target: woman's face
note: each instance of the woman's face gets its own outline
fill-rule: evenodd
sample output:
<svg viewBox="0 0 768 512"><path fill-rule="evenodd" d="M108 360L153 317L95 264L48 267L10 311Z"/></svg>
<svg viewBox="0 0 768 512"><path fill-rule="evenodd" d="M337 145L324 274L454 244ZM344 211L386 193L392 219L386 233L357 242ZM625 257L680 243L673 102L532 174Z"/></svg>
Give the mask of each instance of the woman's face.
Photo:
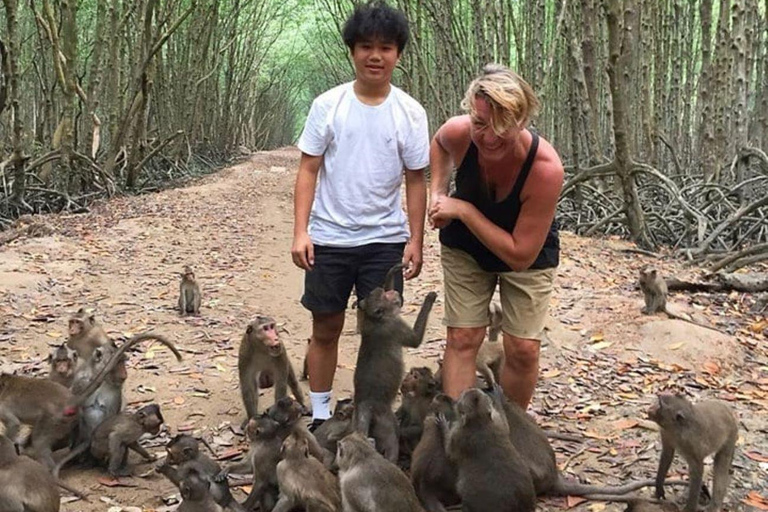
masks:
<svg viewBox="0 0 768 512"><path fill-rule="evenodd" d="M521 127L514 125L498 136L491 127L491 111L486 99L478 96L475 100L475 111L471 114L471 137L484 159L491 160L499 160L510 154L514 149L522 129Z"/></svg>

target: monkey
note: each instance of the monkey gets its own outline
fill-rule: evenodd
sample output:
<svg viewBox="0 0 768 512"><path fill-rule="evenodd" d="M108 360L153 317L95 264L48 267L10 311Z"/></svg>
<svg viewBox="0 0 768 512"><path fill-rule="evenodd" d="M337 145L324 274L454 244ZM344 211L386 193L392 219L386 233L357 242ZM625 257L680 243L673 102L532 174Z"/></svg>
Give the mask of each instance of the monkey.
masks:
<svg viewBox="0 0 768 512"><path fill-rule="evenodd" d="M211 483L205 476L199 473L195 467L191 467L180 482L179 489L183 500L176 511L181 512L223 512L224 509L215 501L210 490Z"/></svg>
<svg viewBox="0 0 768 512"><path fill-rule="evenodd" d="M456 466L458 475L457 490L462 502L463 510L468 512L489 510L531 512L535 510L536 496L531 473L510 439L509 425L501 413L496 409L490 397L477 388L470 388L462 392L456 404L457 420L449 424L444 415L439 415L438 420L446 445L446 452L449 458Z"/></svg>
<svg viewBox="0 0 768 512"><path fill-rule="evenodd" d="M452 399L443 393L439 393L432 400L429 413L424 422L423 432L418 444L414 450L411 462L411 480L417 496L427 512L446 512L445 505L454 505L460 502L456 487L458 476L456 466L448 459L442 433L436 418L441 414L450 424L456 420L456 413Z"/></svg>
<svg viewBox="0 0 768 512"><path fill-rule="evenodd" d="M407 512L424 512L414 490L405 474L395 465L380 454L376 450L360 432L353 432L338 442L337 457L343 512L366 512L372 510Z"/></svg>
<svg viewBox="0 0 768 512"><path fill-rule="evenodd" d="M279 339L274 318L260 315L249 324L239 346L238 365L240 386L242 398L247 415L244 425L257 414L259 393L259 379L262 372L269 371L274 380L275 392L275 401L287 396L287 386L290 388L297 402L304 408L304 398L293 368L287 354L284 346Z"/></svg>
<svg viewBox="0 0 768 512"><path fill-rule="evenodd" d="M12 441L4 436L0 436L0 509L4 512L58 512L60 508L60 497L56 480L43 465L27 457L17 455L16 449Z"/></svg>
<svg viewBox="0 0 768 512"><path fill-rule="evenodd" d="M392 288L392 279L388 279L384 287L375 288L359 305L364 315L361 330L361 341L354 376L354 427L365 436L374 438L377 450L381 451L390 462L397 462L399 447L397 422L391 408L404 375L403 347L417 348L423 340L428 317L436 298L436 292L428 293L421 307L413 327L408 326L400 316L401 300L399 293ZM392 269L402 268L402 264L398 264Z"/></svg>
<svg viewBox="0 0 768 512"><path fill-rule="evenodd" d="M98 347L106 344L110 341L102 327L95 321L95 316L87 313L84 308L80 308L68 321L68 328L69 336L66 343L68 347L76 351L81 361L85 361L89 359L94 349Z"/></svg>
<svg viewBox="0 0 768 512"><path fill-rule="evenodd" d="M149 461L153 461L157 458L145 450L138 442L139 438L146 432L157 436L164 421L162 414L157 404L151 403L132 413L124 412L106 419L94 430L90 445L90 453L99 462L108 464L108 473L114 477L131 475L127 466L128 450L131 449Z"/></svg>
<svg viewBox="0 0 768 512"><path fill-rule="evenodd" d="M306 439L292 432L283 443L281 449L282 460L277 464L277 476L280 492L280 498L272 512L289 512L298 506L302 506L307 510L314 512L341 512L341 498L338 480L322 463L313 457L309 457L309 446Z"/></svg>
<svg viewBox="0 0 768 512"><path fill-rule="evenodd" d="M318 442L316 438L308 429L305 425L299 422L303 408L298 402L288 397L283 397L268 409L266 413L269 417L278 422L283 427L283 432L286 432L283 439L290 433L295 434L307 442L309 453L328 467L332 465L334 458L334 454L322 447Z"/></svg>
<svg viewBox="0 0 768 512"><path fill-rule="evenodd" d="M333 415L319 426L313 433L319 444L324 448L334 454L334 459L337 449L337 445L338 441L353 431L352 419L354 411L354 405L351 399L342 399L337 401Z"/></svg>
<svg viewBox="0 0 768 512"><path fill-rule="evenodd" d="M642 310L642 314L651 315L660 312L665 313L669 318L683 321L718 332L722 332L715 327L701 323L677 314L671 311L667 306L667 300L668 290L666 282L656 269L649 266L640 270L639 277L639 285L644 295L645 306Z"/></svg>
<svg viewBox="0 0 768 512"><path fill-rule="evenodd" d="M200 288L195 279L195 275L190 266L185 266L181 275L180 289L180 293L178 301L178 308L182 316L189 314L198 316L201 302L201 297Z"/></svg>
<svg viewBox="0 0 768 512"><path fill-rule="evenodd" d="M89 359L76 372L72 388L76 392L88 384L94 375L98 373L105 364L113 358L113 354L122 353L118 358L114 367L107 375L104 381L94 393L84 401L79 419L76 445L72 451L76 454L82 453L86 451L93 433L97 426L107 419L117 414L122 410L123 400L122 388L127 377L126 360L122 346L119 350L115 343L111 340L106 344L96 348ZM172 343L162 336L155 334L147 334L145 339L154 339L169 347L174 353L179 361L182 356ZM60 461L55 471L56 476L64 463L72 459L73 454Z"/></svg>
<svg viewBox="0 0 768 512"><path fill-rule="evenodd" d="M308 364L308 356L309 344L312 342L310 337L307 341L307 345L303 361L302 370L300 377L301 381L307 381L309 377Z"/></svg>
<svg viewBox="0 0 768 512"><path fill-rule="evenodd" d="M5 418L15 425L22 423L32 426L30 452L35 459L52 469L56 466L52 457L52 449L55 444L68 438L78 421L80 408L93 393L97 391L106 378L124 358L124 352L139 342L149 339L157 339L172 348L177 357L182 357L174 345L157 334L147 333L134 336L113 353L110 359L104 362L87 385L78 390L71 389L50 380L7 374L0 374L0 407Z"/></svg>
<svg viewBox="0 0 768 512"><path fill-rule="evenodd" d="M204 478L211 479L221 472L221 466L200 450L198 440L191 436L184 434L178 434L166 444L167 459L155 469L162 474L178 487L189 471L195 471ZM216 503L233 511L243 511L242 507L234 499L226 482L212 481L210 487L210 493Z"/></svg>
<svg viewBox="0 0 768 512"><path fill-rule="evenodd" d="M280 460L280 451L284 440L291 431L291 427L282 425L265 413L259 416L250 419L246 425L246 434L250 443L249 451L244 460L227 467L213 479L218 482L225 482L228 475L232 473L253 472L253 482L251 491L242 506L247 510L252 510L258 503L262 510L268 511L272 509L277 501L279 490L277 479L277 465Z"/></svg>
<svg viewBox="0 0 768 512"><path fill-rule="evenodd" d="M642 480L619 486L610 486L588 485L564 479L557 468L554 451L548 440L547 435L521 407L504 396L500 387L497 385L489 390L489 395L495 408L504 416L508 427L510 440L530 472L537 495L569 495L573 496L604 495L620 496L654 484L655 480ZM677 480L667 482L671 485L681 485L682 481Z"/></svg>
<svg viewBox="0 0 768 512"><path fill-rule="evenodd" d="M428 413L433 399L440 390L431 370L426 367L417 367L410 369L403 379L400 389L402 396L402 402L395 415L398 420L400 443L400 456L409 458L418 443L422 433L424 420Z"/></svg>
<svg viewBox="0 0 768 512"><path fill-rule="evenodd" d="M49 373L49 379L67 387L71 387L74 377L76 368L79 361L79 357L77 351L73 350L64 343L61 346L55 347L49 355L47 360L50 366Z"/></svg>
<svg viewBox="0 0 768 512"><path fill-rule="evenodd" d="M664 487L666 476L676 451L680 453L688 465L690 475L688 497L684 512L693 512L697 510L703 480L704 458L714 453L713 486L712 501L708 510L720 511L727 491L730 477L729 473L733 459L738 433L738 425L732 410L725 402L718 400L708 400L693 404L682 395L667 395L661 394L649 410L648 417L659 425L661 433L662 450L655 483L655 497L662 500L665 496Z"/></svg>
<svg viewBox="0 0 768 512"><path fill-rule="evenodd" d="M499 339L499 335L501 331L502 315L501 305L494 301L489 305L489 317L488 338L482 344L478 352L476 360L476 367L478 371L488 387L490 387L499 382L501 368L504 358L504 350L503 345Z"/></svg>

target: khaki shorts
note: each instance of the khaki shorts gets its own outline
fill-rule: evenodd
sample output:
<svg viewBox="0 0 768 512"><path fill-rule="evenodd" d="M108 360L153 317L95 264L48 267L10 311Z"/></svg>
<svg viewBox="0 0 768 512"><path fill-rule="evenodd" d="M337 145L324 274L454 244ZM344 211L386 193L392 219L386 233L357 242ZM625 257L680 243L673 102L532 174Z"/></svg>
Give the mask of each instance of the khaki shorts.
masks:
<svg viewBox="0 0 768 512"><path fill-rule="evenodd" d="M514 271L494 273L483 270L470 255L462 251L441 245L441 258L444 275L445 301L445 325L452 327L483 327L489 324L488 308L498 282L500 290L500 299L502 310L502 331L518 338L541 340L549 306L549 302L553 289L553 281L556 269L529 270L518 272Z"/></svg>

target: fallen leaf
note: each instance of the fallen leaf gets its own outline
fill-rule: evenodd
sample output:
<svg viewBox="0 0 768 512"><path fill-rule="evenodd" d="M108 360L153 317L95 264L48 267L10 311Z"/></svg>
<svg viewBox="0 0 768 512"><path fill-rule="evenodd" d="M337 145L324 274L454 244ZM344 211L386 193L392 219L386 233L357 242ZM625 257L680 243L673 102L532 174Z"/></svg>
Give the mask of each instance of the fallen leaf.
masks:
<svg viewBox="0 0 768 512"><path fill-rule="evenodd" d="M720 368L717 362L712 361L708 361L703 364L703 368L705 372L714 375L720 372Z"/></svg>
<svg viewBox="0 0 768 512"><path fill-rule="evenodd" d="M108 487L138 487L138 484L125 480L118 479L107 477L98 477L97 481L101 484Z"/></svg>
<svg viewBox="0 0 768 512"><path fill-rule="evenodd" d="M639 422L635 419L630 419L628 418L617 421L613 423L613 427L618 430L625 430L637 426Z"/></svg>
<svg viewBox="0 0 768 512"><path fill-rule="evenodd" d="M596 333L590 337L590 342L592 343L599 342L604 340L604 336L603 333Z"/></svg>
<svg viewBox="0 0 768 512"><path fill-rule="evenodd" d="M46 335L52 338L57 338L61 336L61 333L56 331L50 331L46 333Z"/></svg>
<svg viewBox="0 0 768 512"><path fill-rule="evenodd" d="M597 343L591 346L592 351L593 350L601 350L610 346L613 345L613 342L603 342Z"/></svg>
<svg viewBox="0 0 768 512"><path fill-rule="evenodd" d="M574 496L567 496L566 499L566 504L567 508L572 508L578 505L587 501L585 498Z"/></svg>
<svg viewBox="0 0 768 512"><path fill-rule="evenodd" d="M542 377L546 379L558 377L561 373L561 371L557 369L553 369L542 373Z"/></svg>
<svg viewBox="0 0 768 512"><path fill-rule="evenodd" d="M668 346L669 351L670 350L676 350L680 349L684 344L685 346L685 342L684 341Z"/></svg>
<svg viewBox="0 0 768 512"><path fill-rule="evenodd" d="M752 460L759 462L768 462L768 456L763 455L757 452L751 451L750 452L746 452L745 455Z"/></svg>
<svg viewBox="0 0 768 512"><path fill-rule="evenodd" d="M185 399L181 396L178 396L173 399L173 402L178 405L182 405L185 403Z"/></svg>
<svg viewBox="0 0 768 512"><path fill-rule="evenodd" d="M764 497L755 491L750 491L745 499L741 501L744 503L753 506L762 510L768 510L768 499Z"/></svg>

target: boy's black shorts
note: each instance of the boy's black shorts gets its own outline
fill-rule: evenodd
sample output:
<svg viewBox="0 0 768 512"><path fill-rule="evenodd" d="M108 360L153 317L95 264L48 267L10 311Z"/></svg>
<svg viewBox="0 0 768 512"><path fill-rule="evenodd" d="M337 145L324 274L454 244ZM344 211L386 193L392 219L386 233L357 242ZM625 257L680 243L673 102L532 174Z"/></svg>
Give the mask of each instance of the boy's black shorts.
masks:
<svg viewBox="0 0 768 512"><path fill-rule="evenodd" d="M358 300L364 299L374 288L383 286L386 274L396 264L402 262L405 243L373 243L357 247L345 248L314 245L315 260L313 270L305 272L305 290L301 300L302 305L313 313L337 313L345 310L354 285ZM403 296L403 275L399 273L395 276L394 287Z"/></svg>

